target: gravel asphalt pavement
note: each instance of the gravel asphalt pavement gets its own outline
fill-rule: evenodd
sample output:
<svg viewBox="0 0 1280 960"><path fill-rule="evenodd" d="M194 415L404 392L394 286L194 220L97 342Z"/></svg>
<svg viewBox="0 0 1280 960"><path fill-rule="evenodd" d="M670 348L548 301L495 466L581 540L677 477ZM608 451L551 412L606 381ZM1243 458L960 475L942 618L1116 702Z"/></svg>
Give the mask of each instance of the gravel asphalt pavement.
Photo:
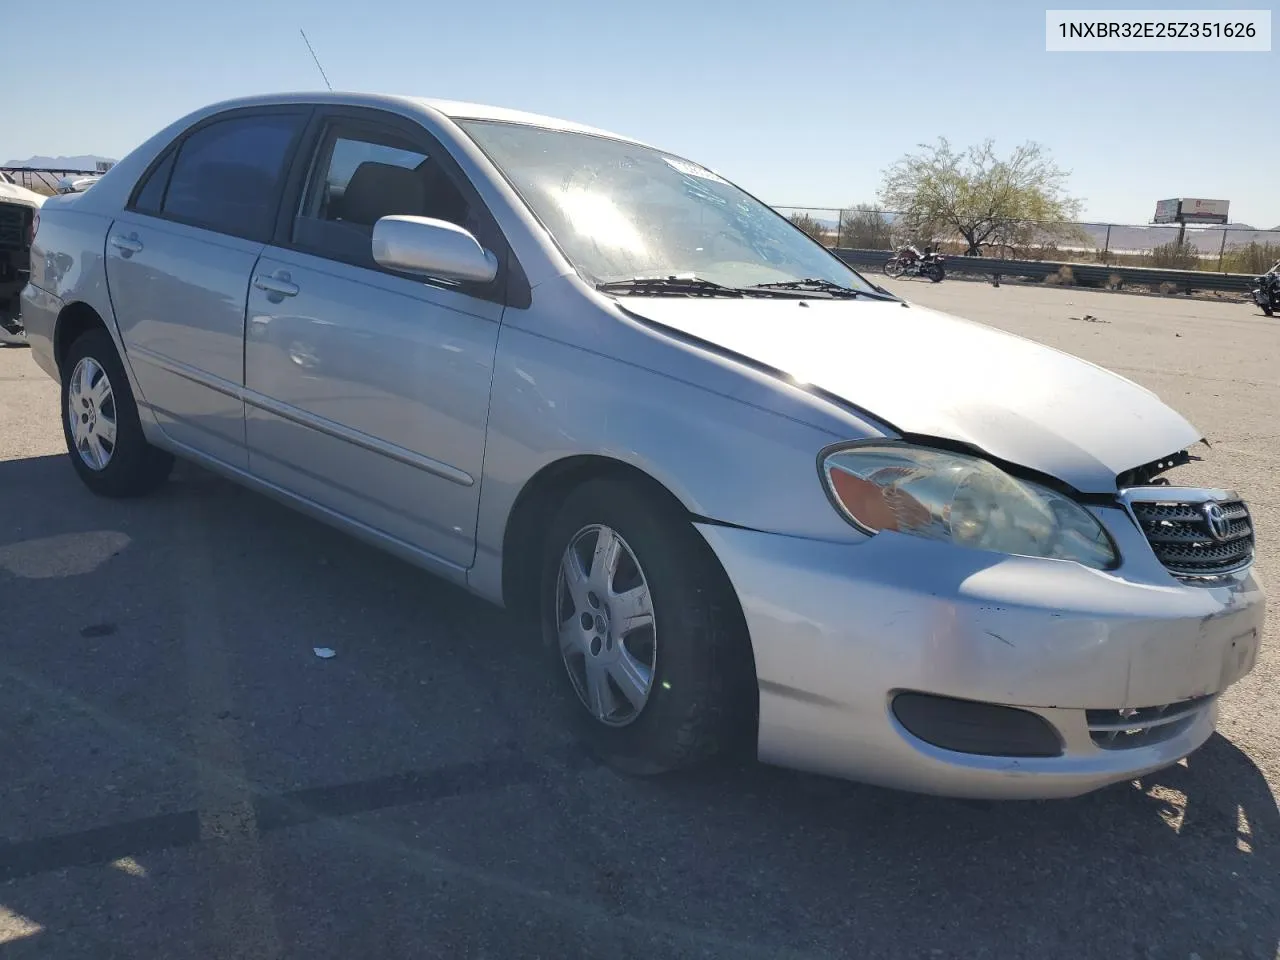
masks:
<svg viewBox="0 0 1280 960"><path fill-rule="evenodd" d="M1280 618L1273 605L1257 669L1225 697L1220 733L1182 765L1075 800L1040 803L962 802L905 794L751 765L658 781L630 780L592 762L566 736L550 663L519 622L451 587L267 500L186 465L156 497L129 503L95 499L78 483L63 451L55 388L21 348L0 348L0 958L68 959L543 957L547 958L798 957L1275 958L1280 937ZM1211 437L1212 453L1184 471L1193 481L1238 488L1252 503L1260 533L1258 572L1273 594L1280 593L1280 325L1246 305L965 282L885 282L917 301L1025 335L1107 366L1152 388Z"/></svg>

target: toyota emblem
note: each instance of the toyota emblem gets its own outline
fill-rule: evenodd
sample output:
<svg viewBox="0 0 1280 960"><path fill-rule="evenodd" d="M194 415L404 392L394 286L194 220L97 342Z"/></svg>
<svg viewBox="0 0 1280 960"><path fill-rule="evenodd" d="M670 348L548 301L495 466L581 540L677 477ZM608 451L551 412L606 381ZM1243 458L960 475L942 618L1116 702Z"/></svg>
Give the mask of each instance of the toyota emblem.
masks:
<svg viewBox="0 0 1280 960"><path fill-rule="evenodd" d="M1202 508L1208 532L1215 541L1225 541L1230 534L1231 524L1226 512L1219 502L1207 502Z"/></svg>

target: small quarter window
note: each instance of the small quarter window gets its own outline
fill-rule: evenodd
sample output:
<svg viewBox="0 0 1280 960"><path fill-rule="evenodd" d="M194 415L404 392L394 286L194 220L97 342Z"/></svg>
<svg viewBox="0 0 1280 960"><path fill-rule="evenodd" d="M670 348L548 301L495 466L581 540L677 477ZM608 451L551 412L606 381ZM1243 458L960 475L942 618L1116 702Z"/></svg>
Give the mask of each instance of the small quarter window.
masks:
<svg viewBox="0 0 1280 960"><path fill-rule="evenodd" d="M173 168L176 151L170 150L163 160L153 168L136 196L133 206L135 210L144 213L157 214L161 212L165 191Z"/></svg>

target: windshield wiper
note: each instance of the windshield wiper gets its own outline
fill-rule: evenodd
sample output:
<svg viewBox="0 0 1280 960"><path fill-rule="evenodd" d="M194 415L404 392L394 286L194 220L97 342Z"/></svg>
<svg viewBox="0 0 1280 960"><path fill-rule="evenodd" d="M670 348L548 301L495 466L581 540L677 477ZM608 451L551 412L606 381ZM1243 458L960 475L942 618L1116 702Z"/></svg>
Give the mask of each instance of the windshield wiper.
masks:
<svg viewBox="0 0 1280 960"><path fill-rule="evenodd" d="M793 291L784 287L775 288L768 285L745 287L732 287L695 277L648 277L604 282L596 284L596 290L607 293L640 295L645 296L679 296L739 298L754 297L801 298L805 295L802 291Z"/></svg>
<svg viewBox="0 0 1280 960"><path fill-rule="evenodd" d="M745 296L743 291L707 280L694 277L644 277L598 283L595 288L601 292L612 293L648 295L722 296L739 297Z"/></svg>
<svg viewBox="0 0 1280 960"><path fill-rule="evenodd" d="M748 289L756 290L808 291L826 293L836 298L848 298L865 297L884 300L898 299L887 293L864 291L846 287L828 280L812 278L798 280L756 284Z"/></svg>

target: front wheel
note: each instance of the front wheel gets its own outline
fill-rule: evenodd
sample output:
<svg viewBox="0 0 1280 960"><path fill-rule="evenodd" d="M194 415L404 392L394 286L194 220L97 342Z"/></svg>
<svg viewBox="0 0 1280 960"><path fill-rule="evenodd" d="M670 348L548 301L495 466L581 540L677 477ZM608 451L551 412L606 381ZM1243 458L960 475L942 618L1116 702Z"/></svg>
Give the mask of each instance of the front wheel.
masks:
<svg viewBox="0 0 1280 960"><path fill-rule="evenodd" d="M756 689L747 633L731 589L713 553L682 514L661 498L631 482L596 479L571 492L546 537L540 585L541 630L565 683L575 726L591 751L629 774L657 774L697 765L746 742L754 712Z"/></svg>
<svg viewBox="0 0 1280 960"><path fill-rule="evenodd" d="M898 278L903 275L905 268L901 260L897 258L891 258L884 264L884 273L891 278Z"/></svg>
<svg viewBox="0 0 1280 960"><path fill-rule="evenodd" d="M140 496L150 492L167 478L173 466L172 456L148 443L142 431L134 398L124 369L108 331L97 327L81 335L71 346L64 361L61 395L64 435L71 462L82 482L96 494L118 498Z"/></svg>

